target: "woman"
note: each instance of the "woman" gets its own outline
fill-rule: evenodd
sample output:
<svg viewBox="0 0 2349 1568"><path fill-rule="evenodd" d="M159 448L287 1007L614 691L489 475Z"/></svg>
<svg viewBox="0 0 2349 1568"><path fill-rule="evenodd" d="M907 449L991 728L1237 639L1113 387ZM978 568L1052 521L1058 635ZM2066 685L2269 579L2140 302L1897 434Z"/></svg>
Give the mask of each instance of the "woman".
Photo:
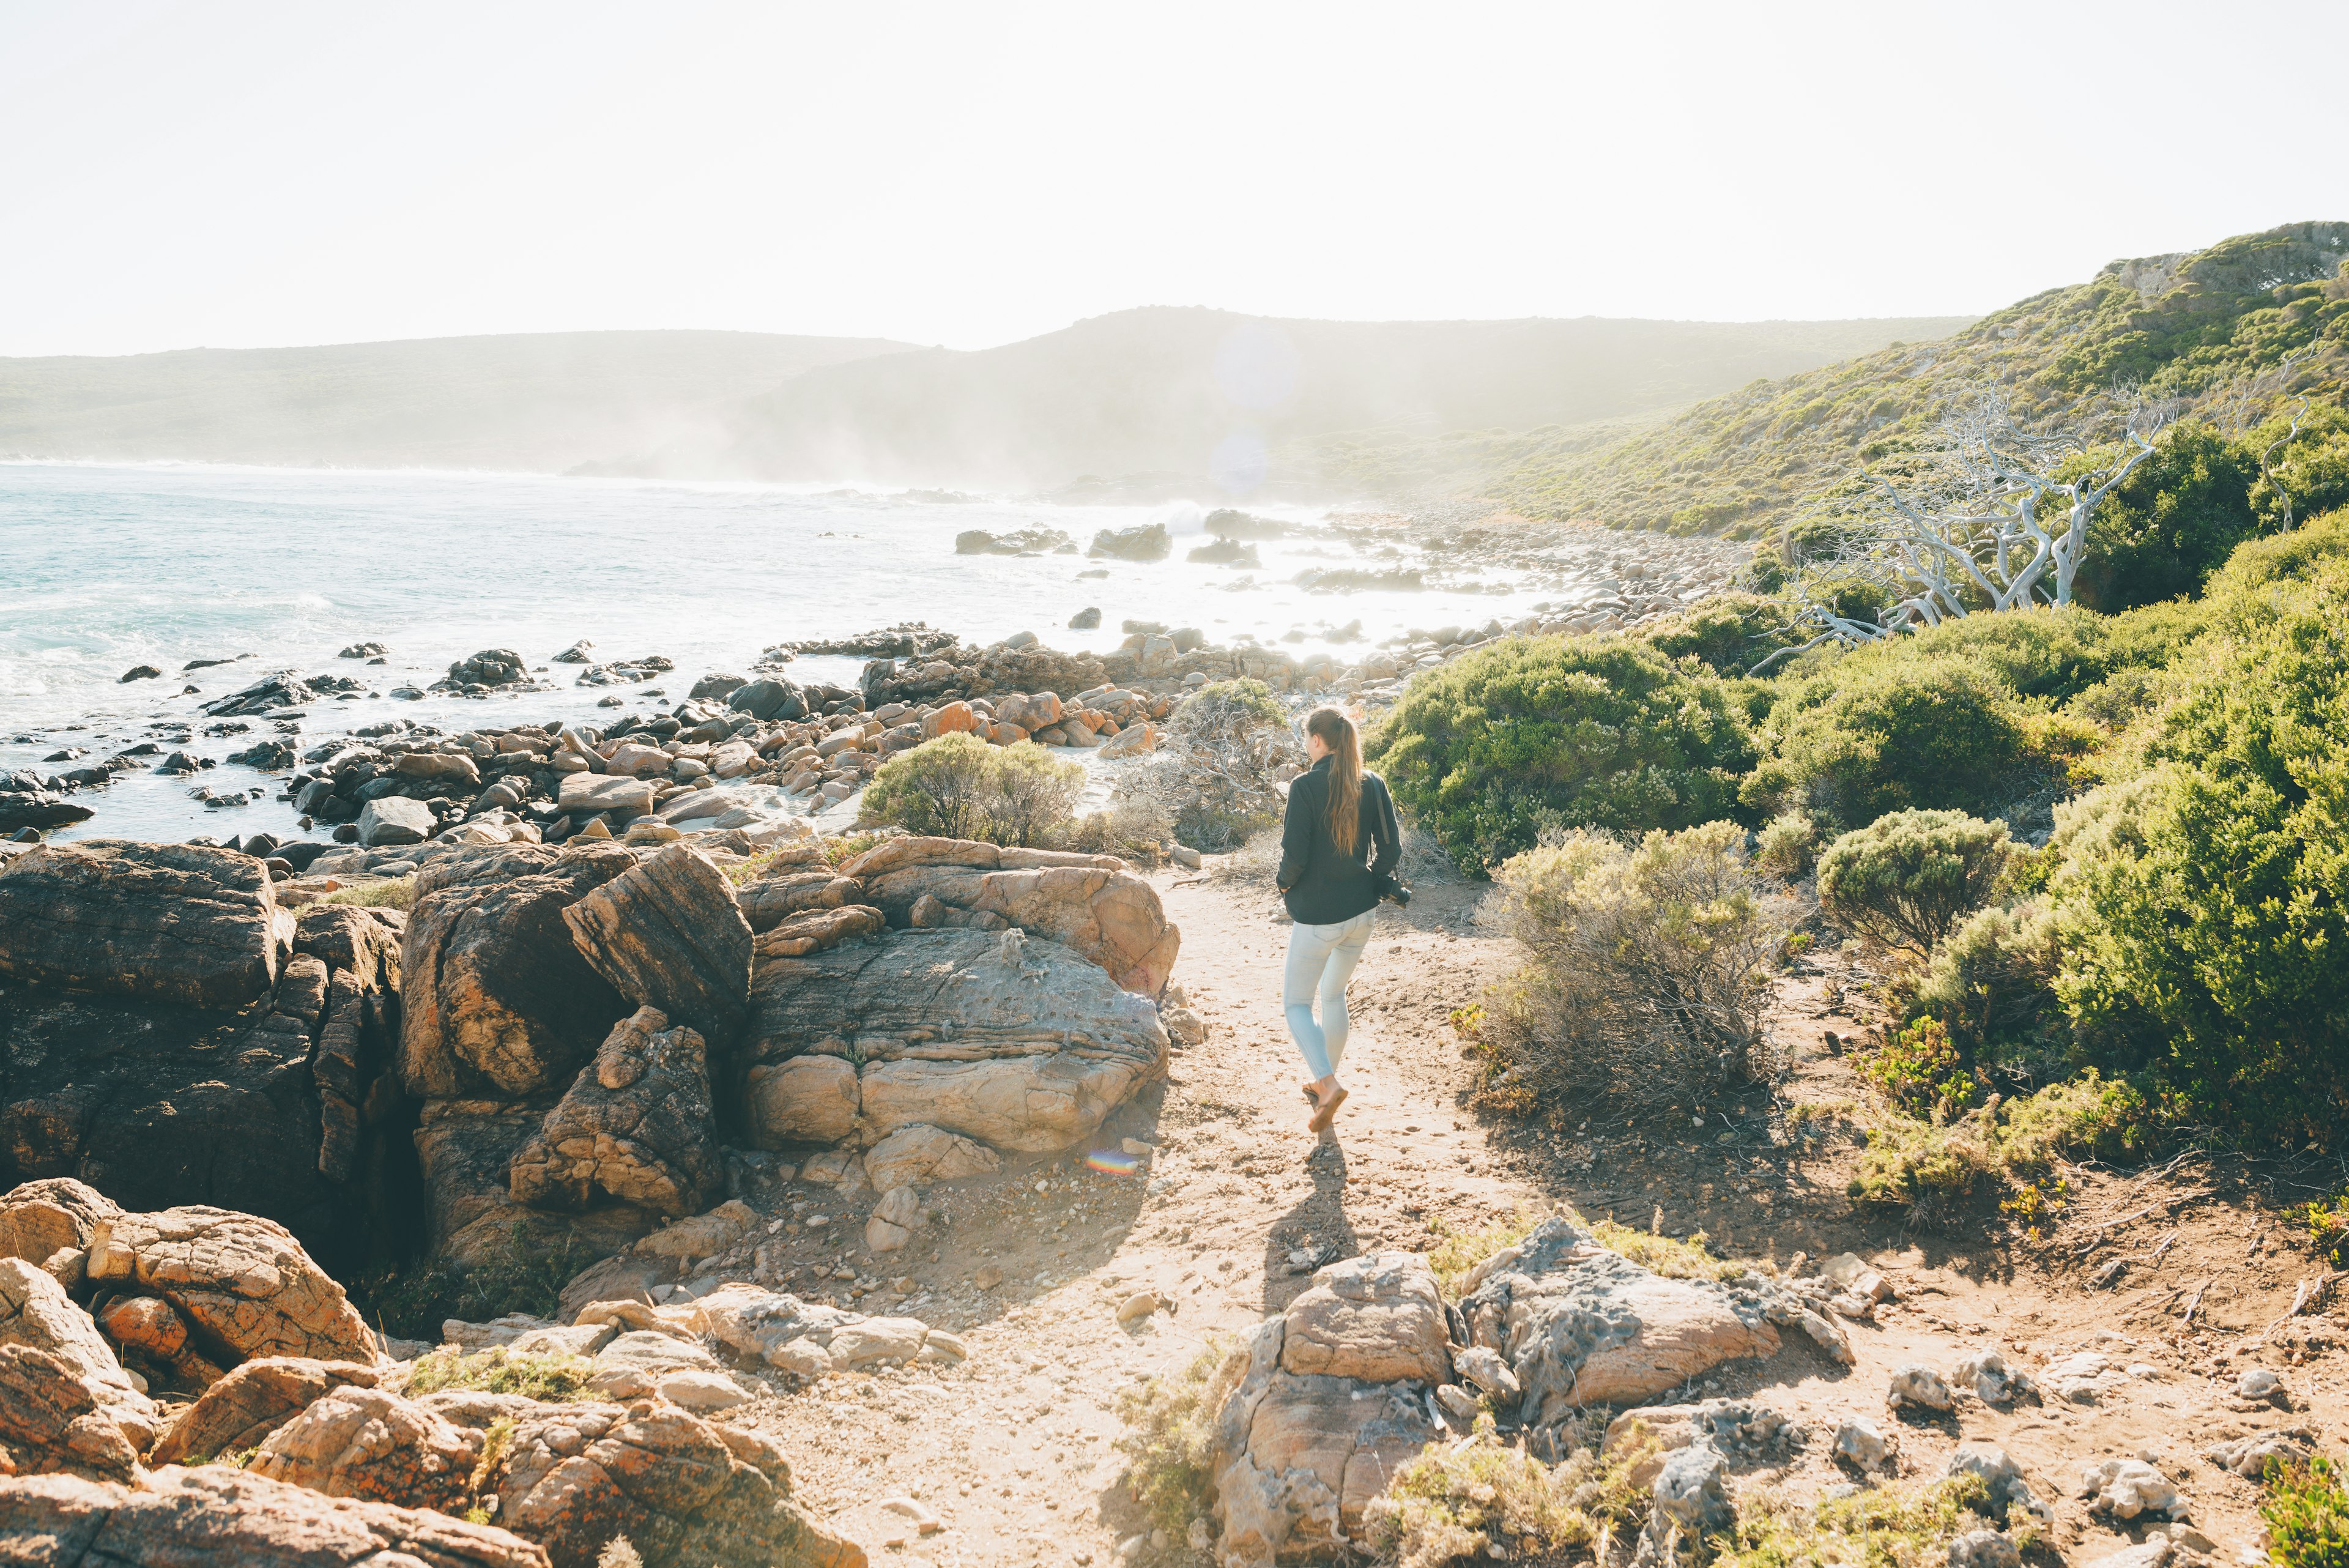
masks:
<svg viewBox="0 0 2349 1568"><path fill-rule="evenodd" d="M1309 768L1292 782L1288 795L1278 883L1293 922L1288 950L1283 995L1287 1022L1313 1077L1305 1091L1315 1106L1308 1128L1326 1132L1348 1094L1336 1076L1349 1030L1344 990L1371 932L1372 914L1400 857L1400 839L1392 799L1382 779L1361 769L1359 732L1343 711L1325 706L1310 713L1306 723ZM1320 1012L1318 1023L1313 1004L1318 992Z"/></svg>

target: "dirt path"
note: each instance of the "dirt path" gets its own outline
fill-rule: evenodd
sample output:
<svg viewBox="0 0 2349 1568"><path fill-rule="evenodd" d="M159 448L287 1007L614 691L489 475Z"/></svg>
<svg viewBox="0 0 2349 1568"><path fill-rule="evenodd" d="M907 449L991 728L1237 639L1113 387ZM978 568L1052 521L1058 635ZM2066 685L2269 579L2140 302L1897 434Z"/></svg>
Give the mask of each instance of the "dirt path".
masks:
<svg viewBox="0 0 2349 1568"><path fill-rule="evenodd" d="M1411 909L1386 910L1351 990L1355 1024L1344 1067L1352 1093L1334 1142L1305 1131L1300 1066L1281 1020L1278 982L1287 921L1266 887L1175 874L1157 879L1185 940L1175 980L1215 1028L1207 1045L1177 1054L1168 1080L1115 1115L1093 1146L1153 1145L1132 1173L1089 1168L1083 1153L933 1192L944 1222L906 1252L876 1261L856 1243L873 1194L808 1200L803 1231L774 1262L783 1287L961 1331L973 1353L965 1365L837 1376L805 1392L761 1398L755 1418L792 1452L801 1496L887 1564L1109 1564L1143 1526L1117 1484L1118 1393L1283 1307L1323 1262L1386 1246L1427 1250L1447 1231L1481 1229L1528 1205L1560 1203L1675 1235L1703 1228L1719 1251L1779 1264L1854 1250L1884 1270L1900 1293L1852 1334L1859 1363L1848 1370L1805 1350L1726 1367L1688 1396L1754 1395L1789 1417L1826 1425L1859 1413L1896 1431L1907 1472L1934 1477L1961 1436L2006 1442L2046 1499L2064 1499L2084 1463L2147 1454L2177 1478L2224 1562L2257 1539L2251 1487L2199 1461L2200 1450L2224 1435L2301 1426L2336 1448L2344 1436L2344 1361L2335 1321L2308 1317L2251 1346L2314 1266L2295 1254L2246 1174L2189 1161L2153 1180L2075 1171L2074 1222L2038 1250L1904 1234L1899 1220L1857 1218L1842 1190L1857 1149L1852 1136L1785 1139L1785 1106L1859 1098L1859 1085L1825 1037L1857 1033L1827 974L1795 976L1784 990L1779 1027L1798 1062L1790 1085L1703 1129L1576 1128L1568 1134L1482 1122L1464 1106L1466 1072L1447 1017L1506 970L1506 947L1475 924L1482 890L1422 861ZM2019 1367L2084 1349L2104 1353L2118 1371L2098 1404L2048 1400L1903 1425L1884 1407L1889 1374L1913 1360L1944 1372L1967 1350L1998 1347ZM2064 1501L2054 1542L2067 1560L2090 1561L2127 1541ZM2306 1409L2292 1415L2232 1398L2237 1372L2254 1364L2282 1370ZM1800 1497L1839 1480L1819 1444L1775 1480ZM2090 1272L2110 1257L2140 1254L2178 1232L2153 1263L2127 1263L2115 1290L2094 1289ZM1203 1562L1175 1539L1133 1547L1136 1562ZM1167 1307L1121 1324L1120 1307L1147 1291ZM2183 1290L2209 1276L2194 1324L2180 1324ZM2123 1219L2093 1250L2080 1244L2105 1218Z"/></svg>

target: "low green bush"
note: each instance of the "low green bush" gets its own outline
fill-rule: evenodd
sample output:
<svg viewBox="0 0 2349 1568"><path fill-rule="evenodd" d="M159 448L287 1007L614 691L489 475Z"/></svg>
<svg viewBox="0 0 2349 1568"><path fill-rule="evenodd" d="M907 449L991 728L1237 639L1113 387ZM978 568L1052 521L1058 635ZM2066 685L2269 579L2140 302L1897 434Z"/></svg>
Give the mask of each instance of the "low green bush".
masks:
<svg viewBox="0 0 2349 1568"><path fill-rule="evenodd" d="M1975 1075L1939 1020L1928 1017L1909 1024L1876 1049L1863 1054L1854 1064L1862 1077L1877 1086L1893 1106L1909 1116L1943 1120L1983 1102L1987 1087Z"/></svg>
<svg viewBox="0 0 2349 1568"><path fill-rule="evenodd" d="M1519 1447L1500 1442L1487 1417L1467 1438L1432 1445L1395 1471L1385 1490L1364 1510L1363 1533L1379 1561L1401 1568L1439 1568L1469 1558L1504 1555L1558 1561L1569 1552L1609 1560L1608 1542L1623 1542L1644 1524L1651 1503L1647 1490L1632 1483L1632 1471L1656 1451L1652 1439L1621 1443L1605 1459L1586 1448L1557 1466L1547 1466Z"/></svg>
<svg viewBox="0 0 2349 1568"><path fill-rule="evenodd" d="M1861 1205L1902 1208L1928 1221L1985 1192L2040 1179L2058 1153L2116 1159L2138 1153L2150 1146L2157 1128L2157 1109L2129 1083L2102 1078L2093 1068L2075 1078L2012 1100L1993 1097L1979 1107L1947 1120L1930 1120L1897 1116L1872 1125L1847 1192Z"/></svg>
<svg viewBox="0 0 2349 1568"><path fill-rule="evenodd" d="M1784 601L1744 591L1716 595L1690 609L1640 631L1638 637L1670 659L1693 659L1718 675L1739 678L1780 649L1796 647L1808 640L1813 631L1796 618Z"/></svg>
<svg viewBox="0 0 2349 1568"><path fill-rule="evenodd" d="M1754 760L1746 719L1724 681L1686 672L1652 648L1622 637L1505 639L1418 678L1366 746L1401 804L1418 816L1463 869L1475 875L1531 846L1547 828L1681 829L1736 814L1737 779Z"/></svg>
<svg viewBox="0 0 2349 1568"><path fill-rule="evenodd" d="M884 763L861 799L857 824L860 827L897 826L915 834L1023 846L1051 843L1066 829L1085 781L1084 768L1079 763L1060 761L1032 741L999 748L969 733L954 733L932 739Z"/></svg>
<svg viewBox="0 0 2349 1568"><path fill-rule="evenodd" d="M1847 653L1818 673L1789 677L1764 730L1764 758L1741 785L1740 797L1748 807L1773 815L1793 809L1848 828L1863 826L1889 813L1911 808L1992 813L2050 769L2050 759L2035 753L2023 703L2013 687L1979 660L1951 654L1913 655L1897 647Z"/></svg>
<svg viewBox="0 0 2349 1568"><path fill-rule="evenodd" d="M413 877L368 880L339 888L325 896L322 903L406 910L412 907L415 892Z"/></svg>
<svg viewBox="0 0 2349 1568"><path fill-rule="evenodd" d="M2260 475L2256 454L2199 421L2175 424L2157 440L2157 452L2100 504L2091 523L2087 550L2074 587L2082 605L2111 613L2198 592L2240 544L2261 531L2251 495Z"/></svg>
<svg viewBox="0 0 2349 1568"><path fill-rule="evenodd" d="M1868 826L1839 836L1819 855L1816 884L1823 911L1839 926L1868 941L1922 959L1996 893L2015 849L2003 821L1982 822L1956 810L1904 810L1879 817Z"/></svg>
<svg viewBox="0 0 2349 1568"><path fill-rule="evenodd" d="M1951 1543L1962 1533L1987 1527L2005 1528L2019 1551L2028 1551L2037 1541L2040 1527L2019 1505L2002 1517L1986 1480L1977 1474L1934 1482L1872 1488L1811 1506L1787 1503L1766 1492L1754 1493L1731 1532L1711 1542L1711 1568L1941 1568L1949 1562Z"/></svg>

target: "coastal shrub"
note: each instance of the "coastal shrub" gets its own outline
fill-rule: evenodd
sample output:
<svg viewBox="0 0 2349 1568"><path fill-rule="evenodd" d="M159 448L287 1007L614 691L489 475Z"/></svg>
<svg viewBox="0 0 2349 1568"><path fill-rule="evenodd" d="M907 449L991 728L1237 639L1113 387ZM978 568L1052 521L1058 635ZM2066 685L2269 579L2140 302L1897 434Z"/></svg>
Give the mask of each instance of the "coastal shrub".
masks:
<svg viewBox="0 0 2349 1568"><path fill-rule="evenodd" d="M1154 800L1169 819L1175 841L1209 854L1227 852L1280 819L1284 798L1274 774L1282 763L1302 761L1292 742L1288 711L1262 680L1247 678L1206 683L1189 696L1170 715L1158 762L1131 774L1121 786L1122 794Z"/></svg>
<svg viewBox="0 0 2349 1568"><path fill-rule="evenodd" d="M1525 966L1495 992L1478 1036L1481 1089L1520 1110L1580 1108L1594 1102L1639 1110L1701 1104L1721 1092L1765 1079L1776 1064L1761 1021L1782 942L1791 927L1791 901L1775 894L1746 858L1741 828L1719 822L1677 833L1652 831L1635 846L1583 828L1551 836L1499 867L1506 928L1526 949Z"/></svg>
<svg viewBox="0 0 2349 1568"><path fill-rule="evenodd" d="M1085 781L1082 764L1060 761L1032 741L998 748L968 733L953 733L930 740L884 763L862 798L856 824L862 827L895 826L914 834L1022 846L1050 843L1067 826Z"/></svg>
<svg viewBox="0 0 2349 1568"><path fill-rule="evenodd" d="M1957 810L1906 810L1882 816L1868 826L1839 836L1822 852L1817 862L1817 886L1822 909L1831 920L1865 940L1921 959L1993 895L2015 849L2004 822L1982 822Z"/></svg>
<svg viewBox="0 0 2349 1568"><path fill-rule="evenodd" d="M1236 1355L1230 1336L1213 1336L1191 1360L1175 1372L1145 1377L1117 1395L1115 1411L1127 1428L1114 1443L1126 1460L1122 1479L1133 1499L1154 1523L1180 1538L1191 1519L1208 1514L1214 1503L1213 1424L1217 1411L1245 1369L1247 1358Z"/></svg>
<svg viewBox="0 0 2349 1568"><path fill-rule="evenodd" d="M1670 659L1692 659L1720 676L1741 676L1773 653L1808 641L1810 633L1783 601L1744 591L1714 595L1699 605L1642 630L1639 638Z"/></svg>
<svg viewBox="0 0 2349 1568"><path fill-rule="evenodd" d="M2100 818L2075 825L2074 862L2053 884L2064 923L2064 960L2056 988L2085 1032L2124 1065L2145 1065L2201 1113L2251 1130L2333 1143L2349 1122L2349 566L2329 566L2265 627L2215 649L2147 747L2152 771Z"/></svg>
<svg viewBox="0 0 2349 1568"><path fill-rule="evenodd" d="M2259 1511L2265 1525L2269 1557L2280 1568L2349 1568L2349 1491L2333 1462L2319 1455L2300 1465L2269 1459Z"/></svg>
<svg viewBox="0 0 2349 1568"><path fill-rule="evenodd" d="M1608 1560L1607 1543L1634 1536L1645 1522L1651 1504L1647 1490L1632 1483L1632 1471L1657 1450L1651 1438L1620 1444L1606 1459L1586 1447L1557 1466L1546 1465L1518 1446L1500 1442L1489 1416L1464 1440L1431 1445L1395 1471L1385 1490L1364 1508L1363 1532L1379 1562L1402 1568L1438 1568L1464 1559L1503 1554L1516 1558L1590 1554Z"/></svg>
<svg viewBox="0 0 2349 1568"><path fill-rule="evenodd" d="M2087 548L2074 589L2082 605L2110 613L2199 592L2237 545L2261 530L2251 500L2251 487L2260 476L2256 454L2199 421L2175 424L2157 440L2157 452L2105 500L2091 520Z"/></svg>
<svg viewBox="0 0 2349 1568"><path fill-rule="evenodd" d="M1797 881L1813 871L1823 835L1816 822L1803 814L1789 812L1775 817L1759 832L1754 860L1759 868L1787 882Z"/></svg>
<svg viewBox="0 0 2349 1568"><path fill-rule="evenodd" d="M896 755L883 764L862 797L857 818L858 826L896 826L913 834L963 839L978 839L987 825L986 794L995 749L973 734L957 733L939 736Z"/></svg>
<svg viewBox="0 0 2349 1568"><path fill-rule="evenodd" d="M1754 759L1746 720L1723 680L1685 672L1653 649L1624 637L1504 639L1418 678L1367 746L1400 803L1416 815L1463 869L1475 875L1530 847L1547 828L1681 829L1735 815L1737 780Z"/></svg>
<svg viewBox="0 0 2349 1568"><path fill-rule="evenodd" d="M1006 747L988 747L990 754L979 797L989 837L1001 845L1039 846L1054 840L1071 821L1086 777L1082 764L1055 759L1045 748L1030 741Z"/></svg>
<svg viewBox="0 0 2349 1568"><path fill-rule="evenodd" d="M1846 827L1861 827L1893 811L1939 809L1984 813L2015 795L2045 763L2033 754L2021 701L2013 687L1976 659L1950 655L1899 659L1866 649L1834 661L1823 673L1797 678L1772 709L1765 732L1765 756L1740 789L1747 806L1774 814L1795 809Z"/></svg>

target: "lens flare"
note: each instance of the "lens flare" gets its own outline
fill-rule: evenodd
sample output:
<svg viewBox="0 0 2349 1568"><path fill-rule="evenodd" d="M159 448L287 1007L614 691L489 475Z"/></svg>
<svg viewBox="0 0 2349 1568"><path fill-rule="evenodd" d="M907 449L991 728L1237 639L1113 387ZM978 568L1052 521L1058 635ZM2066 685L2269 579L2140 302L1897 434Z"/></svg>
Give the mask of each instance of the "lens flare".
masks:
<svg viewBox="0 0 2349 1568"><path fill-rule="evenodd" d="M1141 1168L1138 1158L1113 1150L1095 1150L1090 1154L1086 1162L1089 1168L1098 1172L1115 1175L1133 1175Z"/></svg>

